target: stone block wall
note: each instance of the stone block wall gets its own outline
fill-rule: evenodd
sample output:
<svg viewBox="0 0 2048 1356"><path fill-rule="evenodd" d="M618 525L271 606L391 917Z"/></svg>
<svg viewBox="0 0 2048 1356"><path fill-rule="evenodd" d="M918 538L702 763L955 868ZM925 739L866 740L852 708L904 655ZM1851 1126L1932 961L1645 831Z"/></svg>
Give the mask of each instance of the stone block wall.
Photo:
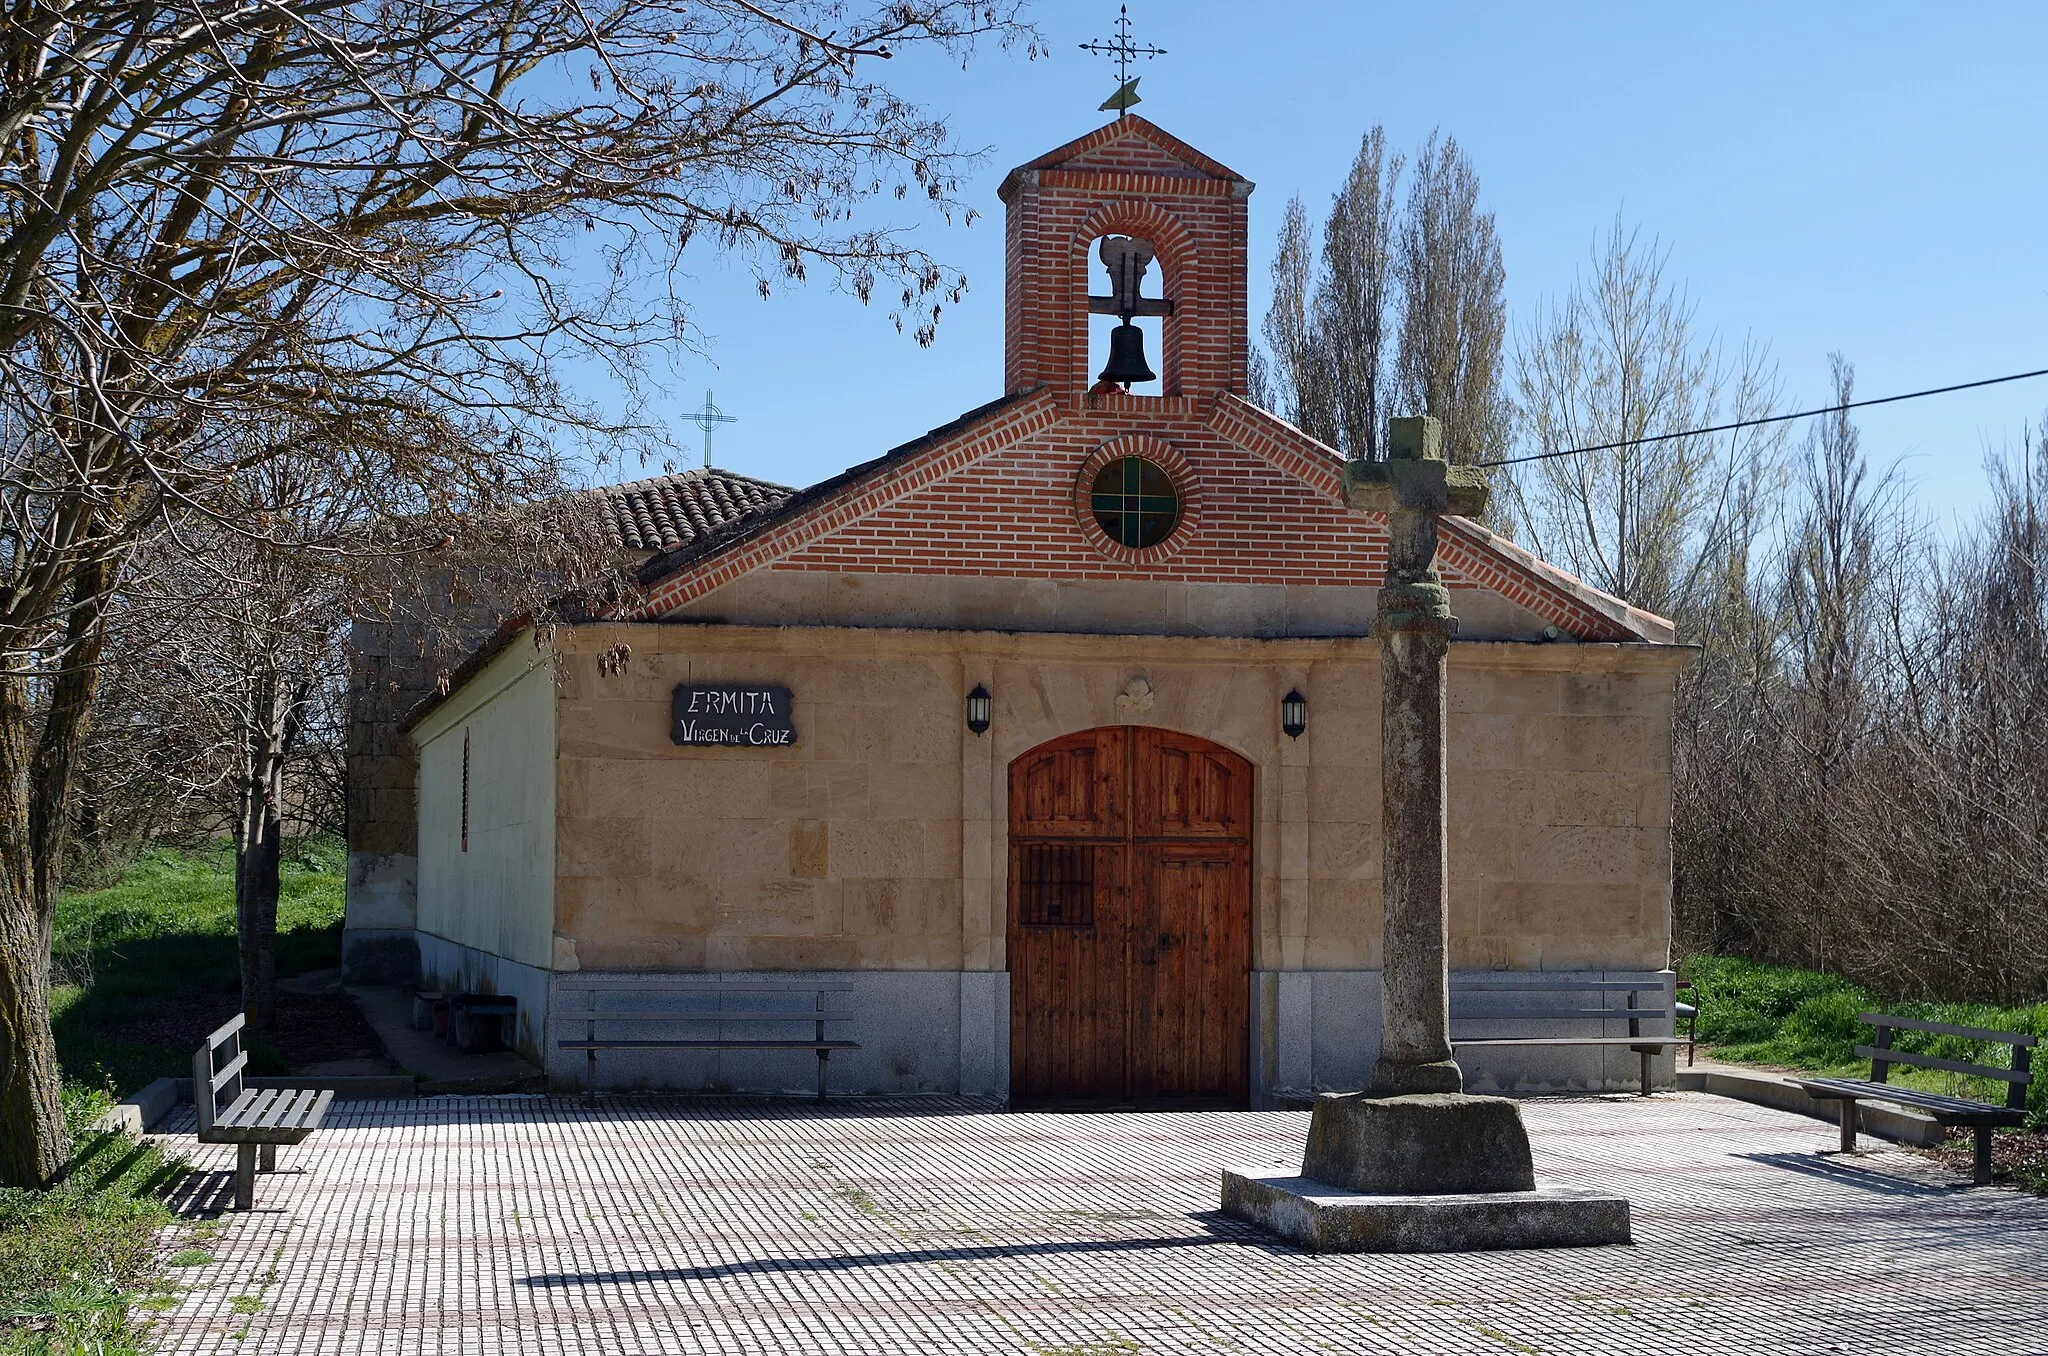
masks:
<svg viewBox="0 0 2048 1356"><path fill-rule="evenodd" d="M557 927L585 967L632 969L1003 969L1008 763L1044 741L1103 724L1152 724L1215 740L1249 757L1256 767L1255 967L1270 970L1369 971L1379 967L1378 649L1369 639L1271 640L642 625L595 629L561 640ZM1659 647L1457 643L1450 660L1452 962L1461 969L1660 970L1669 963L1670 690L1682 652ZM682 681L780 683L793 689L799 741L787 749L679 748L668 741L669 691ZM977 737L962 722L964 693L979 682L994 694L994 728ZM1292 741L1278 731L1279 697L1292 687L1309 697L1309 731ZM634 658L624 675L599 674L596 653L629 634ZM1132 703L1128 685L1142 677L1146 699Z"/></svg>

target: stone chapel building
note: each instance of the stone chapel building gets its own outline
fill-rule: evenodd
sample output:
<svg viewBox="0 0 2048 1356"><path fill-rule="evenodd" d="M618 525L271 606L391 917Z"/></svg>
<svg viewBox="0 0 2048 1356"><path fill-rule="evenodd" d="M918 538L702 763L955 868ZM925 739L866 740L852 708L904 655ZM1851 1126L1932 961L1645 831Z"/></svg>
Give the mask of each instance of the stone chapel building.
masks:
<svg viewBox="0 0 2048 1356"><path fill-rule="evenodd" d="M1345 507L1339 455L1247 399L1247 199L1253 184L1140 117L1125 116L1010 172L999 193L1007 209L1006 363L999 399L801 492L703 471L608 490L623 544L643 550L644 599L614 619L554 633L502 630L410 715L417 826L367 819L351 860L350 956L403 955L430 986L516 996L520 1047L566 1081L582 1063L551 1048L545 1020L557 988L592 972L773 977L851 984L859 1052L832 1060L834 1091L950 1092L1071 1101L1267 1104L1283 1096L1362 1085L1377 1051L1380 922L1379 679L1370 622L1385 563L1384 520ZM1669 984L1671 709L1683 650L1668 622L1625 606L1471 522L1446 519L1440 557L1462 627L1449 655L1451 963L1459 971L1537 970ZM1157 261L1142 285L1158 320L1159 395L1102 389L1089 370L1091 294L1107 287L1101 244L1116 236L1144 242ZM607 1082L801 1091L816 1067L807 1052L607 1055ZM1625 1050L1492 1052L1466 1061L1473 1088L1634 1087L1637 1058ZM408 755L370 738L364 766L405 767Z"/></svg>

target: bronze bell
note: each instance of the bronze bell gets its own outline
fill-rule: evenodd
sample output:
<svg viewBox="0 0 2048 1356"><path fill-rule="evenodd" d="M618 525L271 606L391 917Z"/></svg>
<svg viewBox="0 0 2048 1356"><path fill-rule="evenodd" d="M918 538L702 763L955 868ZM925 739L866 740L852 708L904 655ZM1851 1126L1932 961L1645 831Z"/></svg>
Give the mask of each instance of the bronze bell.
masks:
<svg viewBox="0 0 2048 1356"><path fill-rule="evenodd" d="M1143 331L1127 320L1113 327L1108 361L1097 379L1126 384L1155 380L1156 376L1147 363L1144 351Z"/></svg>

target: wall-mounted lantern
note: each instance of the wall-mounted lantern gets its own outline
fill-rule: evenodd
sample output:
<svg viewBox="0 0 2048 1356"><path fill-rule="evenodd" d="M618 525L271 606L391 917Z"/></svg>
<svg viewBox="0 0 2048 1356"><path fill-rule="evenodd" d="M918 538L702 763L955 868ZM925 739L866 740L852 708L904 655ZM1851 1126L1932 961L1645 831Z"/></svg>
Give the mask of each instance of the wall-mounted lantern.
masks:
<svg viewBox="0 0 2048 1356"><path fill-rule="evenodd" d="M1305 697L1297 690L1291 689L1281 701L1281 724L1283 732L1291 738L1297 738L1306 730L1307 704Z"/></svg>
<svg viewBox="0 0 2048 1356"><path fill-rule="evenodd" d="M977 684L966 698L966 725L976 735L984 734L991 726L991 695L984 686Z"/></svg>

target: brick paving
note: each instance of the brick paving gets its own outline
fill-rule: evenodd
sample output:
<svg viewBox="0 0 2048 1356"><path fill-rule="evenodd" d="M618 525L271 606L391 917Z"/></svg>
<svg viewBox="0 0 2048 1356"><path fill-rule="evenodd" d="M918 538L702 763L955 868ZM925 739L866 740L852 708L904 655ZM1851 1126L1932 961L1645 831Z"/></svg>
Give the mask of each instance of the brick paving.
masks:
<svg viewBox="0 0 2048 1356"><path fill-rule="evenodd" d="M174 1273L190 1289L156 1319L161 1350L182 1353L1029 1353L1052 1356L1235 1352L1810 1353L2048 1352L2048 1202L2003 1189L1965 1189L1962 1178L1902 1150L1821 1156L1836 1132L1826 1124L1700 1094L1537 1101L1526 1104L1540 1177L1622 1191L1635 1202L1635 1246L1500 1254L1315 1257L1279 1247L1215 1211L1221 1166L1298 1167L1306 1113L1003 1114L969 1103L926 1100L814 1107L732 1099L618 1099L588 1111L573 1100L517 1096L336 1104L327 1128L258 1180L258 1211L226 1214L196 1242L217 1260ZM196 1221L229 1198L232 1149L171 1137L201 1168L179 1202ZM192 1224L165 1241L193 1246Z"/></svg>

